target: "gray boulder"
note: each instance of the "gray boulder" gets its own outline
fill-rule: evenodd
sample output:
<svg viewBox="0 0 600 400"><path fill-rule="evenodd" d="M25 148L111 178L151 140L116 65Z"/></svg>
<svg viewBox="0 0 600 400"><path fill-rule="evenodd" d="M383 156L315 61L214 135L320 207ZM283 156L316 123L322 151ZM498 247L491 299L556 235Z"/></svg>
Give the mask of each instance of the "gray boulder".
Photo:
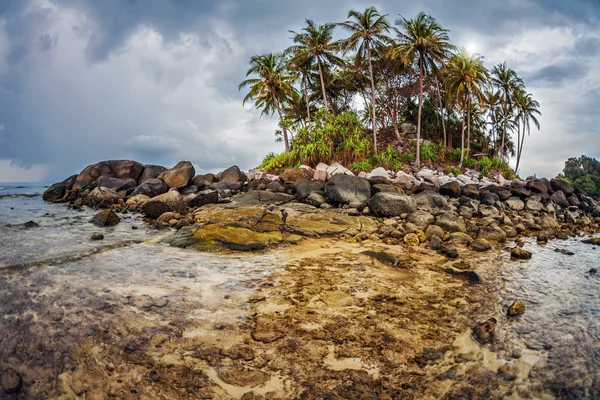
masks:
<svg viewBox="0 0 600 400"><path fill-rule="evenodd" d="M148 217L154 219L159 217L166 212L175 212L183 215L186 214L186 205L180 193L175 189L171 189L169 192L159 195L145 202L142 207L142 213Z"/></svg>
<svg viewBox="0 0 600 400"><path fill-rule="evenodd" d="M215 176L212 174L205 174L203 175L196 175L192 180L192 184L196 186L201 190L202 190L210 186L215 180Z"/></svg>
<svg viewBox="0 0 600 400"><path fill-rule="evenodd" d="M543 204L537 200L535 199L529 198L531 199L528 199L525 206L525 210L530 211L541 211L543 208Z"/></svg>
<svg viewBox="0 0 600 400"><path fill-rule="evenodd" d="M381 192L374 195L369 201L369 210L375 215L381 217L396 217L406 213L407 214L413 213L418 208L414 197L388 192Z"/></svg>
<svg viewBox="0 0 600 400"><path fill-rule="evenodd" d="M325 184L323 181L315 180L309 180L303 178L295 181L294 185L296 192L296 198L301 201L306 199L313 193L317 193L323 195L325 192Z"/></svg>
<svg viewBox="0 0 600 400"><path fill-rule="evenodd" d="M511 197L511 198L505 201L506 206L510 209L514 211L522 211L525 207L525 203L520 198L516 197Z"/></svg>
<svg viewBox="0 0 600 400"><path fill-rule="evenodd" d="M440 186L439 191L441 195L450 196L448 197L455 198L459 198L461 194L461 187L459 183L455 181L451 182L449 182L444 184Z"/></svg>
<svg viewBox="0 0 600 400"><path fill-rule="evenodd" d="M132 197L138 195L142 194L152 198L153 197L166 193L169 189L168 185L163 181L159 179L150 178L146 180L141 184L137 187L134 190L131 194Z"/></svg>
<svg viewBox="0 0 600 400"><path fill-rule="evenodd" d="M574 193L574 188L567 182L563 180L559 179L551 179L550 182L551 187L556 191L562 191L566 197Z"/></svg>
<svg viewBox="0 0 600 400"><path fill-rule="evenodd" d="M413 196L417 204L418 208L429 212L435 215L442 213L448 210L448 203L446 199L441 195L434 191L427 190L416 194L418 195Z"/></svg>
<svg viewBox="0 0 600 400"><path fill-rule="evenodd" d="M199 207L208 204L212 204L217 203L219 199L219 195L217 191L213 190L205 190L199 192L192 197L186 200L187 205L192 208Z"/></svg>
<svg viewBox="0 0 600 400"><path fill-rule="evenodd" d="M371 193L371 188L369 183L366 179L344 174L339 174L331 177L326 186L326 197L329 203L336 205L355 203L365 204L369 200Z"/></svg>
<svg viewBox="0 0 600 400"><path fill-rule="evenodd" d="M86 204L92 207L102 208L106 208L118 203L125 198L112 189L107 188L103 187L99 187L92 190L87 196L85 200Z"/></svg>
<svg viewBox="0 0 600 400"><path fill-rule="evenodd" d="M142 172L138 180L138 184L141 184L150 179L157 179L161 174L167 170L165 167L157 165L151 165L147 164L146 166L145 164Z"/></svg>
<svg viewBox="0 0 600 400"><path fill-rule="evenodd" d="M114 226L120 222L120 218L115 212L110 209L106 209L96 214L93 218L92 222L98 226Z"/></svg>
<svg viewBox="0 0 600 400"><path fill-rule="evenodd" d="M459 217L456 213L447 212L436 217L436 225L442 228L446 232L460 232L465 233L467 229L466 230L466 225L462 217Z"/></svg>
<svg viewBox="0 0 600 400"><path fill-rule="evenodd" d="M549 199L553 201L559 206L563 208L565 208L569 207L569 203L566 197L564 192L561 190L557 190L551 195Z"/></svg>
<svg viewBox="0 0 600 400"><path fill-rule="evenodd" d="M435 219L433 215L428 212L422 210L418 210L411 213L408 219L408 221L414 224L421 230L425 230L427 226L434 223Z"/></svg>

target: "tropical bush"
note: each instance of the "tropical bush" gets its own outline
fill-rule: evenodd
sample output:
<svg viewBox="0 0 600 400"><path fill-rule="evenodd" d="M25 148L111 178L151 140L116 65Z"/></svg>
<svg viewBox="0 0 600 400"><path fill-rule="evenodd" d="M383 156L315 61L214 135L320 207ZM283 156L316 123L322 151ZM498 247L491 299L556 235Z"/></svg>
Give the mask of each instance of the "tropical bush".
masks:
<svg viewBox="0 0 600 400"><path fill-rule="evenodd" d="M568 181L575 187L583 189L591 196L600 196L600 162L594 158L583 155L578 158L569 158L565 163L565 167L562 173L556 178L562 178Z"/></svg>
<svg viewBox="0 0 600 400"><path fill-rule="evenodd" d="M455 176L457 176L461 174L461 170L459 168L452 166L448 166L444 168L444 173L447 174L452 174Z"/></svg>

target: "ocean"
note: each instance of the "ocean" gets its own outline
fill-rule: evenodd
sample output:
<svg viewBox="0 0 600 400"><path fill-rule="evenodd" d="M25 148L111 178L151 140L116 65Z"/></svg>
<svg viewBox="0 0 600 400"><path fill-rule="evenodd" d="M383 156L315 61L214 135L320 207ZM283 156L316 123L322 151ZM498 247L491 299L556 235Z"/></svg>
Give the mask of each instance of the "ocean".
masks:
<svg viewBox="0 0 600 400"><path fill-rule="evenodd" d="M121 214L121 222L113 228L98 228L90 222L96 210L74 210L63 204L45 203L41 196L46 186L42 184L0 184L0 343L0 368L9 364L27 375L24 383L29 395L22 398L51 398L63 394L77 397L89 390L95 377L94 368L85 370L90 374L75 383L73 358L81 360L81 351L93 358L98 349L84 345L89 338L109 334L124 338L160 335L161 326L181 327L181 337L190 339L203 334L182 328L190 321L207 325L248 324L249 300L256 289L265 283L270 275L285 268L280 250L263 253L219 255L172 248L161 243L161 239L173 231L147 228L139 214ZM502 251L494 274L484 283L497 301L489 316L503 313L514 299L522 299L528 308L522 318L500 321L496 340L511 344L519 370L528 372L528 379L560 398L599 398L600 390L600 274L589 271L600 266L600 248L582 243L580 237L572 237L567 240L555 240L542 247L527 239L525 247L534 253L531 261L509 261L508 251ZM530 385L520 391L520 376L510 398L537 398ZM456 340L455 345L471 349L480 346L465 336ZM104 241L94 241L89 238L94 232L103 232ZM248 391L231 389L228 393L235 399ZM89 385L77 394L77 383ZM481 354L483 362L490 359L488 351ZM575 255L567 255L556 250L569 250ZM149 309L156 310L152 313L140 312Z"/></svg>

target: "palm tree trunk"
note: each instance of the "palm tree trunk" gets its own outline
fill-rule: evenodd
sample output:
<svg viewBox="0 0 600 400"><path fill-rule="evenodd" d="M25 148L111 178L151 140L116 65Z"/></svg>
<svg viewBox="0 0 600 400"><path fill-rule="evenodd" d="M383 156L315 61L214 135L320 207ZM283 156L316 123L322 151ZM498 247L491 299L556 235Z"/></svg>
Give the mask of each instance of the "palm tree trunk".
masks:
<svg viewBox="0 0 600 400"><path fill-rule="evenodd" d="M517 119L517 159L516 163L515 172L516 174L518 172L518 168L520 161L521 140L520 122Z"/></svg>
<svg viewBox="0 0 600 400"><path fill-rule="evenodd" d="M499 150L500 152L504 152L505 140L506 133L507 127L507 120L508 116L507 115L508 111L504 103L505 102L502 102L503 116L503 130L502 135L501 146ZM504 158L504 153L503 156Z"/></svg>
<svg viewBox="0 0 600 400"><path fill-rule="evenodd" d="M439 83L437 77L435 79L437 92L441 117L443 132L443 148L446 149L447 135L446 131L445 120L442 103L440 87L439 88Z"/></svg>
<svg viewBox="0 0 600 400"><path fill-rule="evenodd" d="M415 166L420 169L420 139L421 119L422 109L423 87L423 58L420 54L419 63L419 87L418 110L417 133L416 158Z"/></svg>
<svg viewBox="0 0 600 400"><path fill-rule="evenodd" d="M374 151L377 156L377 147L377 138L376 115L376 110L375 103L376 105L375 94L375 90L373 70L370 43L367 43L368 51L369 65L371 85L372 105L373 105L372 110L373 135L374 145Z"/></svg>
<svg viewBox="0 0 600 400"><path fill-rule="evenodd" d="M284 135L285 149L286 153L288 153L290 149L289 150L289 145L287 128L284 126L282 126L283 134ZM277 98L274 94L272 94L281 122L283 122L283 117L278 99Z"/></svg>
<svg viewBox="0 0 600 400"><path fill-rule="evenodd" d="M308 89L307 74L304 74L304 77L303 77L306 103L307 113L308 124L312 123L311 122L310 106L309 101Z"/></svg>
<svg viewBox="0 0 600 400"><path fill-rule="evenodd" d="M397 115L395 112L392 112L392 123L394 130L395 135L398 141L399 139L400 141L400 135L398 126Z"/></svg>
<svg viewBox="0 0 600 400"><path fill-rule="evenodd" d="M322 89L322 93L324 102L325 110L329 110L326 93L324 80L320 56L317 56L318 65L320 78Z"/></svg>
<svg viewBox="0 0 600 400"><path fill-rule="evenodd" d="M463 163L464 159L464 152L465 136L464 132L465 124L465 112L463 112L462 115L461 134L461 157L459 165L459 168L462 168Z"/></svg>
<svg viewBox="0 0 600 400"><path fill-rule="evenodd" d="M467 113L468 117L467 118L467 149L469 149L469 154L470 152L470 147L471 131L470 126L471 128L471 98L469 93L468 95L467 108L468 106Z"/></svg>

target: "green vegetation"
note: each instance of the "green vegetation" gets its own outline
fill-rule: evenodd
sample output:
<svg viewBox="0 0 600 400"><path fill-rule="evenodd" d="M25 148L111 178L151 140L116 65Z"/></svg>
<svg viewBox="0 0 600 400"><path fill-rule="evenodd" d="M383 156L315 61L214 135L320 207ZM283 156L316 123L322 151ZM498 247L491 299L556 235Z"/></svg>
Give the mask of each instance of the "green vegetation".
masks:
<svg viewBox="0 0 600 400"><path fill-rule="evenodd" d="M421 12L411 20L402 17L395 22L396 28L373 6L362 11L350 10L346 22L318 24L309 19L300 31L291 31L292 45L280 52L252 57L246 79L239 87L248 91L243 102L252 101L265 115L278 114L281 128L278 139L284 142L287 156L273 156L266 158L263 164L278 168L303 163L311 165L318 161L338 161L356 169L366 169L370 166L389 165L392 170L401 164L419 163L456 162L461 167L481 166L486 172L498 168L507 168L506 163L492 160L507 160L509 155L517 155L517 168L521 160L525 133L529 135L531 123L539 129L539 104L526 92L523 80L503 62L487 71L481 55L468 53L451 42L449 33L432 17ZM392 129L399 142L402 138L400 132L405 123L416 125L416 142L411 154L392 155L397 144L387 141L381 146L377 140L381 132ZM344 29L348 35L341 40L335 40L337 27ZM421 146L421 138L435 144Z"/></svg>
<svg viewBox="0 0 600 400"><path fill-rule="evenodd" d="M583 155L578 158L569 158L565 163L565 167L561 174L556 178L566 180L575 187L585 190L590 196L600 196L600 162L593 158Z"/></svg>

